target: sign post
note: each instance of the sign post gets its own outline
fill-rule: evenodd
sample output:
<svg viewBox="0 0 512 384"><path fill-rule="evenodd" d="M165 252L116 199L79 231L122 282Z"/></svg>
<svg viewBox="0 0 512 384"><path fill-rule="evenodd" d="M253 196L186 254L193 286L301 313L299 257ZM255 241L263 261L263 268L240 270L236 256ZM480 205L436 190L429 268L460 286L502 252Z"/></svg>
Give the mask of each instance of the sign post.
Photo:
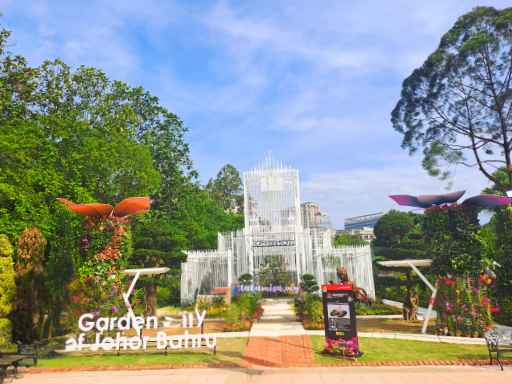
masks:
<svg viewBox="0 0 512 384"><path fill-rule="evenodd" d="M352 284L333 284L331 285L322 285L322 291L325 333L326 338L337 342L342 346L347 346L354 351L353 357L359 357L363 355L358 349L357 328L356 324L355 301L355 297Z"/></svg>

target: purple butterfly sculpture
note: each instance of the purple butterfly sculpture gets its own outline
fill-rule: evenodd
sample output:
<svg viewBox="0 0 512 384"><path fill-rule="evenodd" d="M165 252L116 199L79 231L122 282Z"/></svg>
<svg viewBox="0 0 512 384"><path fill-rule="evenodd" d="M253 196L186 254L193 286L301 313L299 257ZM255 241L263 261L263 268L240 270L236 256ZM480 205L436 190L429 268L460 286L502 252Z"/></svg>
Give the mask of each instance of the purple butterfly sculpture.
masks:
<svg viewBox="0 0 512 384"><path fill-rule="evenodd" d="M389 197L402 206L410 206L420 208L428 208L434 205L452 204L464 195L465 191L452 192L454 193L438 195L423 195L418 197L407 195L391 195ZM484 194L471 197L463 201L461 204L465 204L482 207L485 206L496 206L508 204L512 201L511 198L495 195L490 195Z"/></svg>

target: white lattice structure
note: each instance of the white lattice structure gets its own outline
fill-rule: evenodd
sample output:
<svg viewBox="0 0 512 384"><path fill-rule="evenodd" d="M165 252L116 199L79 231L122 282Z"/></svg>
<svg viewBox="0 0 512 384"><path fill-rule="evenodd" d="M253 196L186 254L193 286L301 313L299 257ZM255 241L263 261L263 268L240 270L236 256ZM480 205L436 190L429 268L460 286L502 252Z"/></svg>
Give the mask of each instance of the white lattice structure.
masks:
<svg viewBox="0 0 512 384"><path fill-rule="evenodd" d="M244 203L245 225L244 229L228 233L219 233L218 249L209 251L188 251L188 262L182 264L181 297L182 303L194 301L196 295L209 287L226 287L237 281L237 277L245 273L249 273L256 277L258 272L267 262L269 256L279 256L290 272L296 284L300 281L300 276L306 273L314 274L319 284L324 284L331 280L337 281L335 269L342 266L346 268L350 278L359 286L364 288L370 296L374 297L374 288L370 246L333 247L333 232L329 226L316 225L312 227L303 228L300 208L299 171L285 165L269 155L266 161L248 172L244 172ZM330 222L325 217L322 222Z"/></svg>

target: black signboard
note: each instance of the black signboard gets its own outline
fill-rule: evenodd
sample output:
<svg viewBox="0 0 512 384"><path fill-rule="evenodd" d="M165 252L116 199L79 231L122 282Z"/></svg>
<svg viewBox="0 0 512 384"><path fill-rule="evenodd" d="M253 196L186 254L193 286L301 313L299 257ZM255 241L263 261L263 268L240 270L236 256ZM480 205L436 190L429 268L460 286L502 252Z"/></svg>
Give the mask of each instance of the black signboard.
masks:
<svg viewBox="0 0 512 384"><path fill-rule="evenodd" d="M326 338L336 341L342 339L346 342L350 341L357 337L356 317L355 308L355 299L352 285L322 285L322 290L325 330Z"/></svg>

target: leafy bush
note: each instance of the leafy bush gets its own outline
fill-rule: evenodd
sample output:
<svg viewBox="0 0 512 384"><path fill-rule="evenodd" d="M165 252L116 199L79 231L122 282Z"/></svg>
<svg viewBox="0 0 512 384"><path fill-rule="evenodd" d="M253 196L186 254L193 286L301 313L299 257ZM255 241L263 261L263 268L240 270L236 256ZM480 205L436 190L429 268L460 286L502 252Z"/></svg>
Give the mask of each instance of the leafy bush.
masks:
<svg viewBox="0 0 512 384"><path fill-rule="evenodd" d="M313 293L319 291L319 287L314 275L308 274L304 274L301 278L303 282L301 285L301 289L305 291L303 292L309 293Z"/></svg>
<svg viewBox="0 0 512 384"><path fill-rule="evenodd" d="M304 314L305 308L305 303L306 305L305 298L302 296L295 296L293 305L295 314L298 317L302 318Z"/></svg>
<svg viewBox="0 0 512 384"><path fill-rule="evenodd" d="M318 323L322 322L323 314L323 304L321 300L317 299L314 296L310 298L309 299L306 304L306 312L307 310L306 316L307 320L311 322L312 323Z"/></svg>
<svg viewBox="0 0 512 384"><path fill-rule="evenodd" d="M449 206L433 206L425 210L424 225L424 236L428 251L434 260L431 270L434 274L443 276L449 274L455 275L459 274L464 275L482 272L483 266L482 255L484 251L483 244L479 241L478 232L480 227L478 217L478 208L474 206L453 204Z"/></svg>
<svg viewBox="0 0 512 384"><path fill-rule="evenodd" d="M6 235L0 235L0 344L6 344L11 342L11 338L12 326L9 320L6 318L12 310L12 301L16 293L15 277L13 260L12 256L13 250Z"/></svg>
<svg viewBox="0 0 512 384"><path fill-rule="evenodd" d="M0 318L0 345L3 346L7 346L11 345L11 341L12 327L11 323L8 319L4 318Z"/></svg>
<svg viewBox="0 0 512 384"><path fill-rule="evenodd" d="M176 278L165 278L165 284L157 286L156 296L157 298L157 304L159 308L170 306L180 306L181 297L180 292L180 277Z"/></svg>
<svg viewBox="0 0 512 384"><path fill-rule="evenodd" d="M224 317L224 318L228 324L228 330L232 331L249 330L252 321L260 317L263 311L260 302L261 296L258 292L250 293L246 292L236 296L235 300L229 305Z"/></svg>
<svg viewBox="0 0 512 384"><path fill-rule="evenodd" d="M497 249L496 260L501 266L495 270L497 276L496 283L497 293L501 295L502 298L512 297L512 234L511 207L499 209L494 216L497 237L496 242ZM512 323L512 313L508 321Z"/></svg>
<svg viewBox="0 0 512 384"><path fill-rule="evenodd" d="M374 301L371 306L361 303L356 303L355 305L356 315L389 315L402 314L402 310L399 308Z"/></svg>
<svg viewBox="0 0 512 384"><path fill-rule="evenodd" d="M491 308L491 311L493 311L493 318L496 323L503 325L512 326L512 299L508 298L504 298L502 304L497 308Z"/></svg>

